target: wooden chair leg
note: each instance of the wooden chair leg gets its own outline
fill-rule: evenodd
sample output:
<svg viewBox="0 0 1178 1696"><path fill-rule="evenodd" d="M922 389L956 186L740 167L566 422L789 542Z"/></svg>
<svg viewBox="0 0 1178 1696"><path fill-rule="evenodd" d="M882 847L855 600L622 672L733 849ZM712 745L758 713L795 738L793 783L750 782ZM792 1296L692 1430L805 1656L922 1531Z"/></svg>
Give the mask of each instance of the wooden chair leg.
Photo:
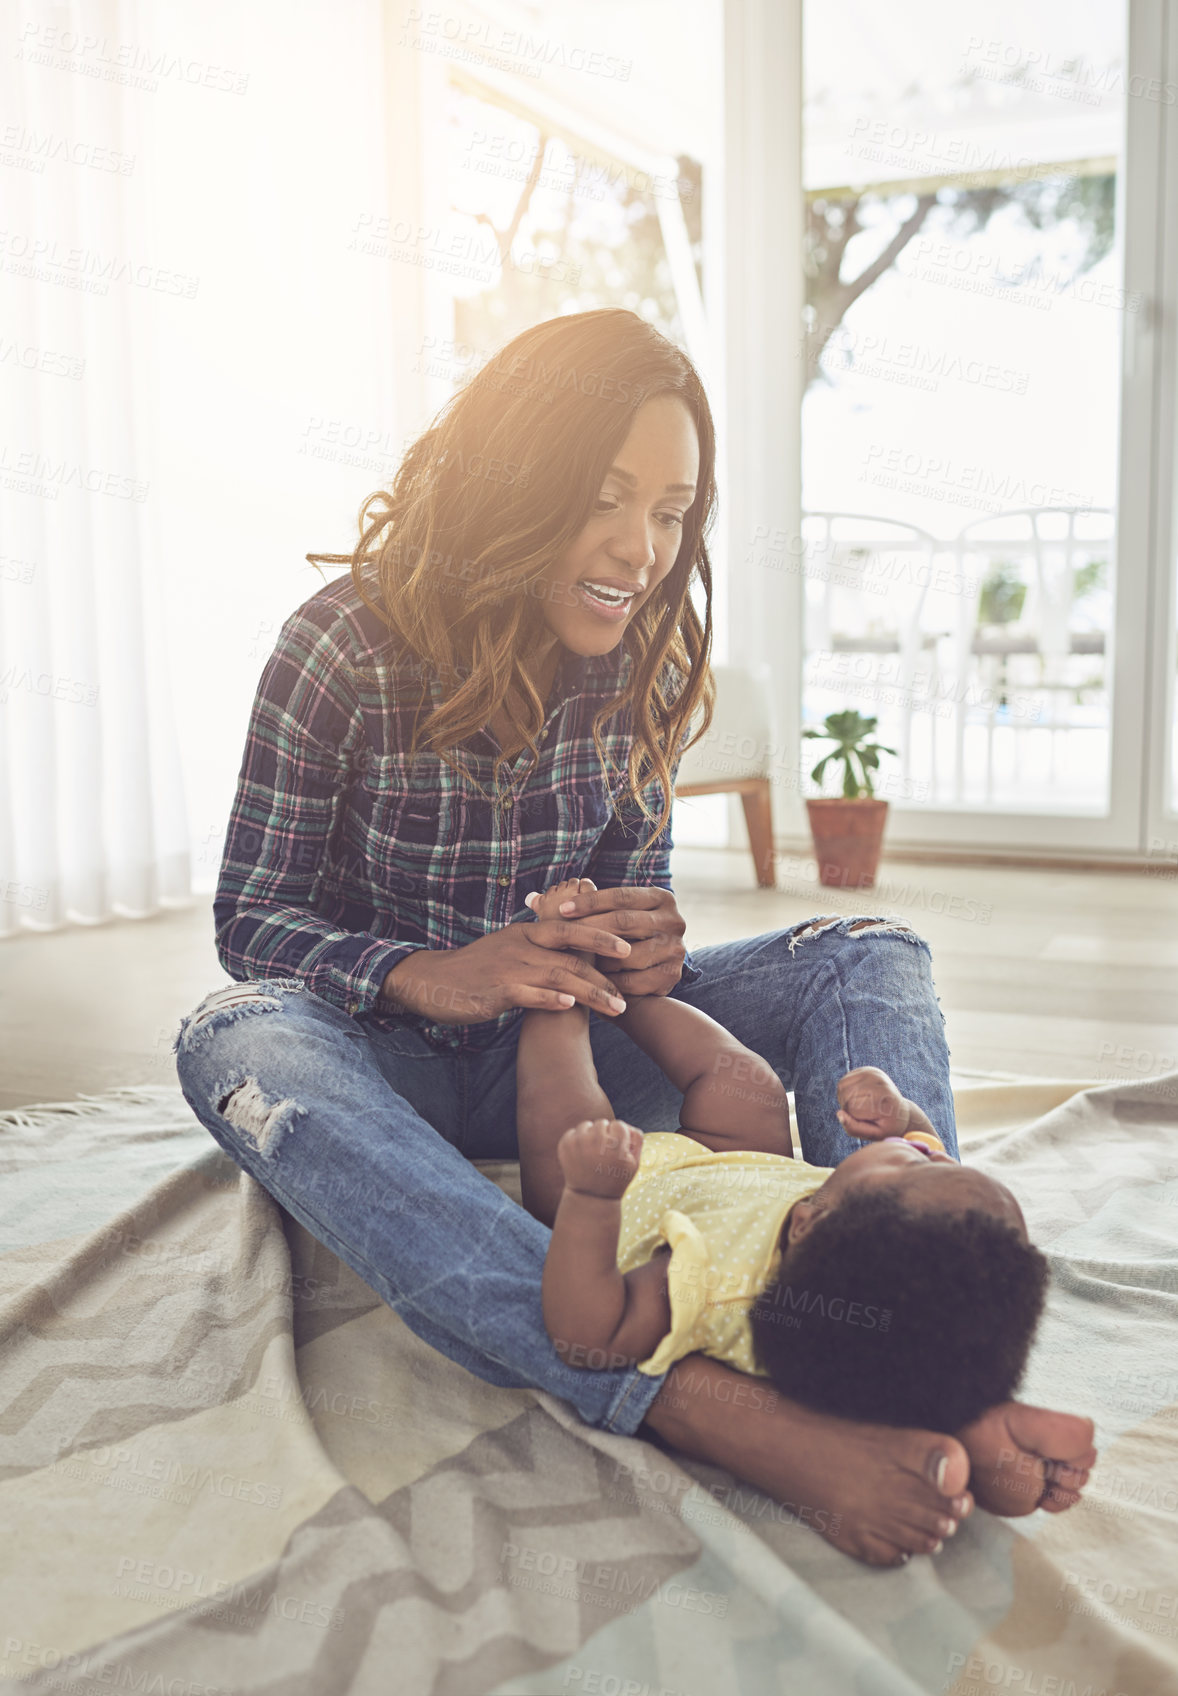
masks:
<svg viewBox="0 0 1178 1696"><path fill-rule="evenodd" d="M772 824L770 779L764 779L755 791L743 793L741 797L758 886L765 888L775 887L775 866Z"/></svg>

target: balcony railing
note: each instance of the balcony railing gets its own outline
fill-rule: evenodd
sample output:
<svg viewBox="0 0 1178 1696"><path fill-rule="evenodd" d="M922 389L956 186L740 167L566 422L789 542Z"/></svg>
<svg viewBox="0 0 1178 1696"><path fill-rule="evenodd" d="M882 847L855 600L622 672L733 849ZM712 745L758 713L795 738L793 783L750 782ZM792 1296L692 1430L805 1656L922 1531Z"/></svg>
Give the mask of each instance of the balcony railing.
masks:
<svg viewBox="0 0 1178 1696"><path fill-rule="evenodd" d="M1017 805L1103 805L1107 783L1108 731L1108 662L1111 652L1115 526L1109 509L1046 507L1015 510L973 522L952 539L938 539L915 526L866 514L808 512L802 526L806 600L805 702L812 718L845 704L876 715L897 744L903 778L931 801L986 804L1000 797ZM1075 748L1061 766L1059 739L1070 735ZM1024 761L1024 742L1037 749L1033 769ZM984 769L980 792L967 778ZM1005 771L996 770L1000 745Z"/></svg>

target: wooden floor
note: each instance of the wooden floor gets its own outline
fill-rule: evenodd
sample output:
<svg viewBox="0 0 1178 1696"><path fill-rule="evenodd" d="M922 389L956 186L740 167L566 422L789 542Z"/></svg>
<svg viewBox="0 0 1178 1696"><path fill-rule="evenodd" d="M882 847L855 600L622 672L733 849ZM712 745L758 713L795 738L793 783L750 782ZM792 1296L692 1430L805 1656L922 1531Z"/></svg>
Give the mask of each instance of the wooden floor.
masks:
<svg viewBox="0 0 1178 1696"><path fill-rule="evenodd" d="M756 889L748 852L683 847L673 851L673 880L691 947L780 928L821 913L890 914L928 939L955 1069L1089 1079L1150 1077L1178 1068L1178 881L1147 872L1088 872L996 867L931 866L885 859L874 892L850 897L806 881L804 861L784 859L776 891ZM0 1107L65 1100L120 1084L175 1081L171 1042L179 1019L209 990L227 981L213 954L211 897L147 920L23 935L0 942Z"/></svg>

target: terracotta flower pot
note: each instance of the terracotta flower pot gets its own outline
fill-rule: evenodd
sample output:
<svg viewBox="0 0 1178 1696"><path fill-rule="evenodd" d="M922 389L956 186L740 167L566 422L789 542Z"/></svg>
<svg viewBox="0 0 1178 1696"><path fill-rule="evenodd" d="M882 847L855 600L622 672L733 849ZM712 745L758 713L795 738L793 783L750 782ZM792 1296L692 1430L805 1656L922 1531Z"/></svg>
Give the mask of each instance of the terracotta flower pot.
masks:
<svg viewBox="0 0 1178 1696"><path fill-rule="evenodd" d="M818 867L820 885L861 890L873 886L879 859L889 803L879 798L860 797L855 799L835 798L807 799L806 803Z"/></svg>

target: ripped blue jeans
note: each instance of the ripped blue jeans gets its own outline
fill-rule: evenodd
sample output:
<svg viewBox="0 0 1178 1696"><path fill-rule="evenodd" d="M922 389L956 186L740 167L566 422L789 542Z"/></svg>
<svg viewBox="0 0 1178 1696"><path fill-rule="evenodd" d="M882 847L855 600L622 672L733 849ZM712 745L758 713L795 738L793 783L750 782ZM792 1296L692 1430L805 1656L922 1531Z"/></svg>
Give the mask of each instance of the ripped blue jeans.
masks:
<svg viewBox="0 0 1178 1696"><path fill-rule="evenodd" d="M433 1047L415 1030L374 1031L287 978L235 984L213 993L182 1022L175 1047L184 1097L220 1146L284 1208L367 1282L418 1336L487 1382L543 1389L569 1402L588 1424L633 1435L664 1381L634 1369L581 1371L560 1361L546 1332L541 1310L541 1274L550 1234L471 1162L516 1158L515 1099L516 1020L502 1042L468 1055ZM928 1114L950 1153L957 1152L948 1052L925 941L892 921L851 915L825 917L746 939L691 950L703 978L671 994L705 1011L771 1064L795 1099L796 1126L805 1160L832 1167L862 1144L846 1136L835 1117L837 1080L856 1065L878 1065ZM606 1018L592 1013L590 1037L599 1077L617 1115L648 1131L675 1129L682 1099L657 1066Z"/></svg>

